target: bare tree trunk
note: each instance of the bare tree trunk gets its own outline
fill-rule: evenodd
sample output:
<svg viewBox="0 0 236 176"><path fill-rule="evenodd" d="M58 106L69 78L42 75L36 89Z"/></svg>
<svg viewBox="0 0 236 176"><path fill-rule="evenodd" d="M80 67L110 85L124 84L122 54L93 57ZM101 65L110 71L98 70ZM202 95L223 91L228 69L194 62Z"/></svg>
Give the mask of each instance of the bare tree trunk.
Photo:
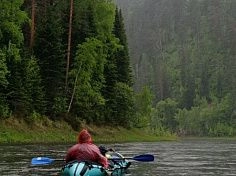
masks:
<svg viewBox="0 0 236 176"><path fill-rule="evenodd" d="M160 52L161 56L161 58L156 58L155 61L155 75L157 76L156 79L157 89L159 89L159 99L162 100L164 99L164 66L163 62L164 60L163 49L163 45L162 43L164 39L165 41L165 35L163 31L161 30L159 30L159 39L156 41L155 46L156 50Z"/></svg>
<svg viewBox="0 0 236 176"><path fill-rule="evenodd" d="M32 0L31 3L31 26L30 41L30 49L32 49L34 43L35 31L35 0Z"/></svg>
<svg viewBox="0 0 236 176"><path fill-rule="evenodd" d="M159 80L160 92L160 99L163 100L164 98L164 84L163 80L164 82L163 77L164 77L163 72L163 65L164 67L163 63L164 59L163 50L162 42L162 38L160 38L159 45L160 43L160 47L161 57L162 57L159 62L159 70L158 68L159 74L159 78L158 82Z"/></svg>
<svg viewBox="0 0 236 176"><path fill-rule="evenodd" d="M66 72L66 77L65 86L67 92L68 84L68 75L70 62L70 58L71 44L71 40L72 26L73 10L73 0L70 0L70 11L69 22L69 26L68 41L67 55L67 59Z"/></svg>
<svg viewBox="0 0 236 176"><path fill-rule="evenodd" d="M76 89L77 83L78 78L82 64L81 64L79 68L78 72L75 79L73 91L70 102L67 112L67 115L70 111L71 107L74 97Z"/></svg>

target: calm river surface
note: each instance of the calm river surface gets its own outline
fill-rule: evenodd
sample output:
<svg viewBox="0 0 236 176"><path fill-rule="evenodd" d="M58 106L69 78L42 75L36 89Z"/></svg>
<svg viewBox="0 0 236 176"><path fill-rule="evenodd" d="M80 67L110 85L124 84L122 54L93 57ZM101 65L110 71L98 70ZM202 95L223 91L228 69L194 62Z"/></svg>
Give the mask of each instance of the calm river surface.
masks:
<svg viewBox="0 0 236 176"><path fill-rule="evenodd" d="M175 142L138 143L112 144L107 144L106 147L112 147L122 154L127 157L132 157L136 155L147 153L155 155L155 161L147 163L142 162L132 161L132 165L130 167L128 176L236 176L236 140L201 140L183 140ZM60 169L63 164L63 161L56 161L52 164L47 166L40 166L34 167L30 165L31 159L38 156L47 156L56 159L62 159L64 156L67 149L70 145L49 144L47 145L0 145L0 175L3 176L12 175L10 176L19 175L32 175L36 176L41 175L58 175Z"/></svg>

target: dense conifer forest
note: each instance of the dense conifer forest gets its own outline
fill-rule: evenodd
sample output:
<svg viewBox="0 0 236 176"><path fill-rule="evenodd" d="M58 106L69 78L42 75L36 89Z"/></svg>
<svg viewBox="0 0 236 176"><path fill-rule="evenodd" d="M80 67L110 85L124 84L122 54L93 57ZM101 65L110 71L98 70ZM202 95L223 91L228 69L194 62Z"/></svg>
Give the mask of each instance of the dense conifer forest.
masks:
<svg viewBox="0 0 236 176"><path fill-rule="evenodd" d="M236 130L236 42L236 11L236 1L231 0L116 0L56 0L0 0L0 119L4 120L10 117L24 119L30 123L43 117L52 120L63 120L67 122L76 130L83 123L99 125L122 126L126 128L143 128L155 134L162 135L170 134L208 136L236 136Z"/></svg>

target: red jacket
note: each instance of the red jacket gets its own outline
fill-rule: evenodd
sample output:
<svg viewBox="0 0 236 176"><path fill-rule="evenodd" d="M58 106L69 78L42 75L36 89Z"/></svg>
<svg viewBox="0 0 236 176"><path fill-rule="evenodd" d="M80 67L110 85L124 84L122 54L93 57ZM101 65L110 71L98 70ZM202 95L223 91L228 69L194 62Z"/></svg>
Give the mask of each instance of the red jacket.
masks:
<svg viewBox="0 0 236 176"><path fill-rule="evenodd" d="M78 143L73 146L70 148L69 149L66 156L66 162L73 161L73 160L84 161L89 161L96 162L101 164L105 167L107 168L108 167L108 163L107 158L102 155L98 147L92 143L92 140L90 134L86 131L88 130L82 130L79 135L78 139Z"/></svg>

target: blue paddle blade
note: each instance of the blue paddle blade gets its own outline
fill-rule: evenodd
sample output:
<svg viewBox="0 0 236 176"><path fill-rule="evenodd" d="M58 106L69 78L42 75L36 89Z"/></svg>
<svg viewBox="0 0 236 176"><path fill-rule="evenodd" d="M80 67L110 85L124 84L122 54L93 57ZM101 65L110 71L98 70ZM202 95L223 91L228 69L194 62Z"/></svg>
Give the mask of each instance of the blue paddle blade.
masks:
<svg viewBox="0 0 236 176"><path fill-rule="evenodd" d="M47 157L35 157L37 158L33 158L31 161L31 164L34 165L46 165L51 163L55 160Z"/></svg>
<svg viewBox="0 0 236 176"><path fill-rule="evenodd" d="M154 156L150 154L144 154L142 155L136 156L132 158L134 160L144 162L149 162L154 161Z"/></svg>
<svg viewBox="0 0 236 176"><path fill-rule="evenodd" d="M154 155L148 154L144 154L140 155L132 157L126 157L118 158L120 157L115 158L117 157L108 158L108 159L113 160L122 160L127 159L143 162L149 162L154 161Z"/></svg>

